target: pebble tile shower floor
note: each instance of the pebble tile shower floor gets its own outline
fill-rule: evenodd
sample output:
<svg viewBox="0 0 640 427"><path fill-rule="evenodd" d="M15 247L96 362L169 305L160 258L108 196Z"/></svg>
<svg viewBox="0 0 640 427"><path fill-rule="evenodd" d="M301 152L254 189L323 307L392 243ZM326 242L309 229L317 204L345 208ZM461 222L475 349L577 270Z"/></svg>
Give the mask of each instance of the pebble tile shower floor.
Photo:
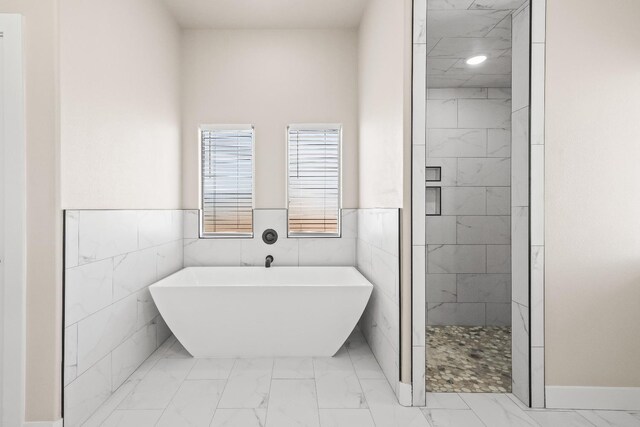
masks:
<svg viewBox="0 0 640 427"><path fill-rule="evenodd" d="M477 326L431 326L426 329L427 360L426 364L427 372L427 391L434 392L472 392L505 393L511 391L511 327Z"/></svg>
<svg viewBox="0 0 640 427"><path fill-rule="evenodd" d="M562 411L532 410L525 407L511 394L497 393L427 393L427 407L401 407L361 333L356 330L337 354L331 358L219 359L193 359L172 336L90 417L85 426L149 427L154 426L187 427L191 426L214 427L516 427L609 427L613 426L640 427L640 413L620 411Z"/></svg>

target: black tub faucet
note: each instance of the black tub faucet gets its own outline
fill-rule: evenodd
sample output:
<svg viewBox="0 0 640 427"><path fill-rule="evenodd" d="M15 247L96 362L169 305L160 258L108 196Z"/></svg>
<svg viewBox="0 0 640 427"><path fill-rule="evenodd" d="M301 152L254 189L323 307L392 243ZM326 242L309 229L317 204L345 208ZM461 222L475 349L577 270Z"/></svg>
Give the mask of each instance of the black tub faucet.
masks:
<svg viewBox="0 0 640 427"><path fill-rule="evenodd" d="M265 260L265 266L266 268L270 268L271 264L274 260L273 256L272 255L268 255Z"/></svg>

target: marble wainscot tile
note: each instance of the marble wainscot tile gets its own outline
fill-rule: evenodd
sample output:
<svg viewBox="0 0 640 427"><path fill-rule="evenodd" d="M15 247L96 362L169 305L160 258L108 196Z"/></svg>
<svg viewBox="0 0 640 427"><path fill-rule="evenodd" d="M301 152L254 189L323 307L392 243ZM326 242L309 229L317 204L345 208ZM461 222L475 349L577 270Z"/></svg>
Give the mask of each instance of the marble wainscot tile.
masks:
<svg viewBox="0 0 640 427"><path fill-rule="evenodd" d="M427 129L444 128L455 128L458 126L457 111L457 100L455 99L436 100L432 99L427 99Z"/></svg>
<svg viewBox="0 0 640 427"><path fill-rule="evenodd" d="M486 199L487 207L487 215L510 215L511 205L510 194L511 190L510 187L487 187L487 201Z"/></svg>
<svg viewBox="0 0 640 427"><path fill-rule="evenodd" d="M195 239L199 238L199 210L184 210L183 213L183 231L185 239Z"/></svg>
<svg viewBox="0 0 640 427"><path fill-rule="evenodd" d="M65 251L64 268L74 267L78 265L79 257L79 228L78 230L79 222L79 211L73 210L67 210L65 213L65 222L64 226L65 242Z"/></svg>
<svg viewBox="0 0 640 427"><path fill-rule="evenodd" d="M372 263L371 276L377 288L386 293L387 296L397 303L399 298L399 261L397 257L391 256L382 250L376 247L372 247Z"/></svg>
<svg viewBox="0 0 640 427"><path fill-rule="evenodd" d="M485 321L485 303L427 303L427 324L431 326L446 325L474 326L479 325L484 325Z"/></svg>
<svg viewBox="0 0 640 427"><path fill-rule="evenodd" d="M370 411L366 409L320 409L320 421L322 427L375 427Z"/></svg>
<svg viewBox="0 0 640 427"><path fill-rule="evenodd" d="M354 330L345 344L350 358L358 378L385 378L384 374L368 346L364 337L359 330Z"/></svg>
<svg viewBox="0 0 640 427"><path fill-rule="evenodd" d="M166 408L195 363L195 359L188 359L160 359L140 382L128 397L119 405L119 409L162 409Z"/></svg>
<svg viewBox="0 0 640 427"><path fill-rule="evenodd" d="M412 317L412 334L414 343L423 343L425 339L426 304L424 304L426 291L426 246L413 246L412 255L413 283L417 284L412 291L412 306L413 310Z"/></svg>
<svg viewBox="0 0 640 427"><path fill-rule="evenodd" d="M427 73L426 68L428 66L432 67L434 64L427 64L426 55L426 44L413 44L413 103L412 122L413 126L412 145L424 145L426 136L426 77ZM419 0L422 2L426 2L426 0ZM417 17L414 14L414 19Z"/></svg>
<svg viewBox="0 0 640 427"><path fill-rule="evenodd" d="M138 245L140 249L156 246L183 238L183 220L182 211L175 210L146 210L138 212Z"/></svg>
<svg viewBox="0 0 640 427"><path fill-rule="evenodd" d="M208 426L214 415L215 409L224 389L225 384L225 380L195 380L193 381L184 381L175 395L164 411L156 426L170 427L181 426Z"/></svg>
<svg viewBox="0 0 640 427"><path fill-rule="evenodd" d="M357 268L367 279L371 280L372 258L372 246L368 243L359 238L358 238L356 242L356 264Z"/></svg>
<svg viewBox="0 0 640 427"><path fill-rule="evenodd" d="M513 285L512 290L513 296L513 300L521 304L529 304L529 252L528 207L514 207L512 210L511 222L512 220L512 242L511 246L512 256L512 265Z"/></svg>
<svg viewBox="0 0 640 427"><path fill-rule="evenodd" d="M426 301L430 303L451 302L457 302L456 274L427 274L426 279Z"/></svg>
<svg viewBox="0 0 640 427"><path fill-rule="evenodd" d="M535 347L544 347L544 246L531 246L531 288L530 292L531 298L530 302L531 306L531 345Z"/></svg>
<svg viewBox="0 0 640 427"><path fill-rule="evenodd" d="M457 274L457 302L502 302L507 303L511 301L511 276L508 274Z"/></svg>
<svg viewBox="0 0 640 427"><path fill-rule="evenodd" d="M528 404L529 398L529 359L530 355L529 350L529 311L527 307L514 302L512 305L512 351L513 355L512 376L512 391L514 395L524 402Z"/></svg>
<svg viewBox="0 0 640 427"><path fill-rule="evenodd" d="M251 266L264 266L266 256L271 255L274 257L273 266L297 266L299 261L299 243L300 239L287 238L286 231L283 235L279 233L278 241L271 245L268 245L262 241L262 233L254 235L253 239L243 239L241 246L241 261L242 265Z"/></svg>
<svg viewBox="0 0 640 427"><path fill-rule="evenodd" d="M507 99L488 99L484 100L474 99L462 99L458 101L458 126L461 128L509 128L511 125L511 102Z"/></svg>
<svg viewBox="0 0 640 427"><path fill-rule="evenodd" d="M176 241L170 242L155 248L156 252L156 261L157 281L183 268L183 255L184 247L182 239Z"/></svg>
<svg viewBox="0 0 640 427"><path fill-rule="evenodd" d="M508 129L487 129L487 157L511 157L511 131Z"/></svg>
<svg viewBox="0 0 640 427"><path fill-rule="evenodd" d="M79 263L83 264L138 250L138 212L123 210L84 210L79 212Z"/></svg>
<svg viewBox="0 0 640 427"><path fill-rule="evenodd" d="M342 225L341 223L342 231L341 238L357 238L358 228L357 219L358 221L358 216L357 209L342 209L341 212L342 218L341 216Z"/></svg>
<svg viewBox="0 0 640 427"><path fill-rule="evenodd" d="M399 252L399 211L396 209L358 209L358 238L373 246L383 250L389 254L397 256Z"/></svg>
<svg viewBox="0 0 640 427"><path fill-rule="evenodd" d="M486 247L483 245L428 245L427 248L427 270L430 274L439 273L486 273Z"/></svg>
<svg viewBox="0 0 640 427"><path fill-rule="evenodd" d="M513 113L512 144L512 166L513 170L512 179L512 198L514 206L526 206L529 202L529 148L528 122L529 108L524 108Z"/></svg>
<svg viewBox="0 0 640 427"><path fill-rule="evenodd" d="M157 328L156 327L157 342L158 346L164 343L172 335L169 328L164 320L161 315L158 315L153 321Z"/></svg>
<svg viewBox="0 0 640 427"><path fill-rule="evenodd" d="M419 408L398 406L396 395L385 380L368 379L361 381L363 389L373 417L374 421L377 426L395 426L418 427L428 427L429 425Z"/></svg>
<svg viewBox="0 0 640 427"><path fill-rule="evenodd" d="M64 402L65 408L65 426L79 426L101 405L108 399L111 394L111 355L108 355L93 366L65 388L65 397Z"/></svg>
<svg viewBox="0 0 640 427"><path fill-rule="evenodd" d="M287 209L256 209L254 212L254 232L255 236L261 238L263 232L268 229L274 229L278 234L280 238L287 236Z"/></svg>
<svg viewBox="0 0 640 427"><path fill-rule="evenodd" d="M146 359L157 349L156 325L147 325L138 331L112 351L112 390L116 390L142 363Z"/></svg>
<svg viewBox="0 0 640 427"><path fill-rule="evenodd" d="M273 368L273 359L267 358L263 359L238 359L231 373L219 404L219 408L266 408L268 403L270 386Z"/></svg>
<svg viewBox="0 0 640 427"><path fill-rule="evenodd" d="M511 273L511 245L487 245L487 273Z"/></svg>
<svg viewBox="0 0 640 427"><path fill-rule="evenodd" d="M241 251L242 239L221 239L212 238L208 239L184 239L184 267L195 266L241 266Z"/></svg>
<svg viewBox="0 0 640 427"><path fill-rule="evenodd" d="M65 272L65 325L68 326L94 313L111 304L112 299L113 267L113 260L110 258L105 260L68 269Z"/></svg>
<svg viewBox="0 0 640 427"><path fill-rule="evenodd" d="M64 385L66 386L76 378L77 374L77 324L65 328L64 345Z"/></svg>
<svg viewBox="0 0 640 427"><path fill-rule="evenodd" d="M265 427L266 421L267 409L224 409L218 408L215 412L211 425L211 427Z"/></svg>
<svg viewBox="0 0 640 427"><path fill-rule="evenodd" d="M146 249L117 256L113 258L113 301L121 299L148 286L157 280L156 254L157 252L155 248Z"/></svg>
<svg viewBox="0 0 640 427"><path fill-rule="evenodd" d="M487 425L498 427L536 427L536 422L532 419L507 396L502 394L466 393L462 397L469 406L482 421Z"/></svg>
<svg viewBox="0 0 640 427"><path fill-rule="evenodd" d="M457 216L457 242L460 244L510 244L510 216Z"/></svg>
<svg viewBox="0 0 640 427"><path fill-rule="evenodd" d="M544 144L544 104L545 93L544 89L545 69L545 48L544 44L532 44L532 68L531 75L532 79L531 104L531 145L540 145Z"/></svg>
<svg viewBox="0 0 640 427"><path fill-rule="evenodd" d="M148 287L137 293L137 314L136 329L139 329L146 325L151 323L154 318L160 314L154 302Z"/></svg>
<svg viewBox="0 0 640 427"><path fill-rule="evenodd" d="M121 343L135 331L137 312L137 295L132 295L119 301L84 319L78 323L78 372L81 373L88 369L110 352Z"/></svg>
<svg viewBox="0 0 640 427"><path fill-rule="evenodd" d="M315 383L312 379L298 379L288 380L274 379L271 384L270 399L267 415L267 427L305 426L312 427L319 427L319 414Z"/></svg>
<svg viewBox="0 0 640 427"><path fill-rule="evenodd" d="M486 191L485 187L443 187L441 198L441 211L442 215L486 215Z"/></svg>
<svg viewBox="0 0 640 427"><path fill-rule="evenodd" d="M299 265L303 266L324 265L334 265L351 266L355 265L356 245L355 238L300 238L298 243L299 247Z"/></svg>
<svg viewBox="0 0 640 427"><path fill-rule="evenodd" d="M459 186L507 186L511 185L511 167L509 158L458 158L457 182Z"/></svg>
<svg viewBox="0 0 640 427"><path fill-rule="evenodd" d="M355 371L348 353L343 347L334 357L318 358L314 358L314 367L317 391L318 395L318 404L320 408L367 408L367 403L361 388L360 383Z"/></svg>
<svg viewBox="0 0 640 427"><path fill-rule="evenodd" d="M530 206L531 210L531 244L540 246L544 245L544 146L541 145L531 146L531 194L530 196L531 202Z"/></svg>
<svg viewBox="0 0 640 427"><path fill-rule="evenodd" d="M412 209L412 245L425 245L425 211L426 207L425 200L426 196L425 189L425 145L413 145L413 162L412 193L413 200Z"/></svg>
<svg viewBox="0 0 640 427"><path fill-rule="evenodd" d="M487 131L484 129L428 129L428 148L427 153L428 157L484 157L487 153Z"/></svg>

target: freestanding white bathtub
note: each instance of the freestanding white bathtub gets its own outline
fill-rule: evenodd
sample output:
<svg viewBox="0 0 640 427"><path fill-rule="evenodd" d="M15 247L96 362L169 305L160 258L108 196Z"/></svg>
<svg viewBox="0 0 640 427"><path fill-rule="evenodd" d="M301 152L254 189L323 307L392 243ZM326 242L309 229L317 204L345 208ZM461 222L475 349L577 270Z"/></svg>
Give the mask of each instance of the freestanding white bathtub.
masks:
<svg viewBox="0 0 640 427"><path fill-rule="evenodd" d="M193 357L261 357L284 356L332 356L337 352L355 326L365 308L374 287L354 267L188 267L150 286L150 292L162 316L175 336Z"/></svg>

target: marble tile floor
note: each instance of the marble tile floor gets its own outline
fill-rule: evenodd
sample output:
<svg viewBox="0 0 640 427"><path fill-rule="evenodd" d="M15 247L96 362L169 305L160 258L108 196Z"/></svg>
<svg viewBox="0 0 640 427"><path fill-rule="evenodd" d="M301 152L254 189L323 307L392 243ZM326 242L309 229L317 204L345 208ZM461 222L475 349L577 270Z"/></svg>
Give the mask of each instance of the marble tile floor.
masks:
<svg viewBox="0 0 640 427"><path fill-rule="evenodd" d="M374 357L359 331L355 331L334 358L220 359L193 359L172 336L85 422L84 426L129 426L136 427L155 426L276 427L299 426L332 427L501 427L522 426L555 427L603 427L607 426L640 427L640 414L620 411L556 411L528 410L510 394L427 393L427 408L404 407L399 405L391 388L384 378Z"/></svg>
<svg viewBox="0 0 640 427"><path fill-rule="evenodd" d="M511 391L511 328L494 326L428 326L426 330L427 362L426 360L427 386L427 392L470 392L475 393L482 392L493 393L500 392L505 393Z"/></svg>

